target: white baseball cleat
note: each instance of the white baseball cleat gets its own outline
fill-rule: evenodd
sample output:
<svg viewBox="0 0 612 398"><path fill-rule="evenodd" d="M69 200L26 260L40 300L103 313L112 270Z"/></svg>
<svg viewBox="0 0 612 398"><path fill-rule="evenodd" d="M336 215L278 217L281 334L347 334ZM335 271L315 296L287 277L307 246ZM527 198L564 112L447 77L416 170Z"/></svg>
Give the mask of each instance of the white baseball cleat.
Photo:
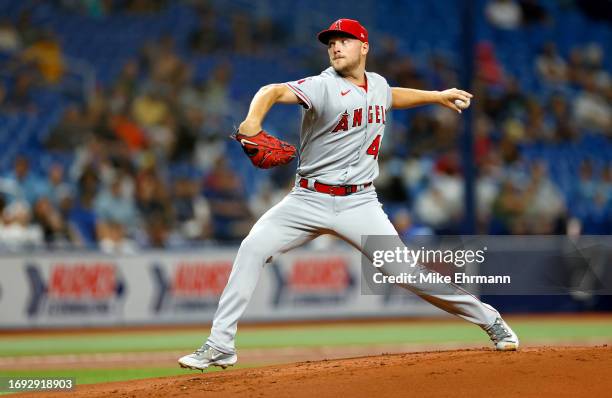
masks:
<svg viewBox="0 0 612 398"><path fill-rule="evenodd" d="M237 354L229 354L223 353L206 344L190 354L182 357L177 361L182 368L187 368L197 370L202 370L202 371L210 366L218 366L224 369L229 366L233 366L237 361Z"/></svg>
<svg viewBox="0 0 612 398"><path fill-rule="evenodd" d="M497 351L516 351L519 347L519 340L517 335L500 316L498 317L493 324L483 329L490 337L494 344Z"/></svg>

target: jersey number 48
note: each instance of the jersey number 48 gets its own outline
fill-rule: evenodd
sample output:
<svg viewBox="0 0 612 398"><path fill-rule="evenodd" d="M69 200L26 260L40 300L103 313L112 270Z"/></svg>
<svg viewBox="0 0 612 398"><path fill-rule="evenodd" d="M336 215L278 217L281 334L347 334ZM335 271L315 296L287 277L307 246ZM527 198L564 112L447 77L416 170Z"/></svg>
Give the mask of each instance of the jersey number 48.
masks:
<svg viewBox="0 0 612 398"><path fill-rule="evenodd" d="M377 159L380 147L381 135L377 135L366 151L367 154L370 155L374 156L374 159Z"/></svg>

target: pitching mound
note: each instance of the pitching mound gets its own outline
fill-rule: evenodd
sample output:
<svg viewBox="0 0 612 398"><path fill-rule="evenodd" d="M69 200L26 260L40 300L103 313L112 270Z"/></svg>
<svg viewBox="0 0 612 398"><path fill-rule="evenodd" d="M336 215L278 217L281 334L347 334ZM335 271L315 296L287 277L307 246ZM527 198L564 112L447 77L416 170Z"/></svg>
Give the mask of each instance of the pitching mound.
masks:
<svg viewBox="0 0 612 398"><path fill-rule="evenodd" d="M190 398L236 396L271 397L392 397L405 396L428 397L450 396L455 397L540 397L544 396L567 397L591 397L608 396L612 390L612 348L607 346L588 347L527 348L517 352L496 352L483 349L400 354L299 363L251 369L241 369L210 373L190 372L183 376L79 386L74 393L15 395L21 397L106 397L123 398L186 396Z"/></svg>

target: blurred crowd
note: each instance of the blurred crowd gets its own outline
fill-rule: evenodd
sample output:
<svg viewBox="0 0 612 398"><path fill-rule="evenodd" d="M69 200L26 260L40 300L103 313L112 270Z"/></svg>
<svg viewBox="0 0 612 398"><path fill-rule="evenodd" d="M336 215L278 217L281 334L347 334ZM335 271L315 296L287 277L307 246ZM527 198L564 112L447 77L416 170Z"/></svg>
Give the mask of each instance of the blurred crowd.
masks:
<svg viewBox="0 0 612 398"><path fill-rule="evenodd" d="M610 73L603 66L603 52L597 44L590 44L572 49L568 60L557 53L554 42L546 43L532 65L541 86L537 93L524 90L516 77L506 71L496 57L494 43L481 41L476 48L477 74L474 81L473 121L474 157L476 168L477 233L486 234L564 234L571 219L584 234L606 234L612 232L612 195L611 186L612 162L601 164L590 161L587 154L566 176L574 179L571 188L562 191L551 176L550 169L566 159L527 159L523 154L522 148L537 145L551 148L580 146L585 133L612 140L612 83ZM439 233L461 233L464 201L464 185L461 155L458 147L461 117L444 107L418 109L407 113L407 120L395 120L391 144L383 148L381 175L377 181L378 192L389 201L408 205L412 210L409 225L432 228ZM433 56L425 66L415 66L410 57L397 55L391 41L382 59L401 59L397 65L386 66L382 62L379 66L397 85L425 89L441 89L458 86L458 76L448 60L441 56ZM402 210L400 214L402 221L407 217Z"/></svg>
<svg viewBox="0 0 612 398"><path fill-rule="evenodd" d="M149 42L127 62L113 84L98 88L90 100L67 104L62 117L42 144L51 153L74 153L71 163L54 162L42 171L32 168L32 158L18 156L11 171L0 176L0 247L11 250L27 248L97 248L112 253L127 253L148 248L167 248L219 242L236 243L247 234L253 222L286 193L294 183L291 170L273 171L257 184L259 188L251 193L227 155L233 117L249 104L237 101L229 92L234 72L230 63L221 63L201 81L194 78L193 66L182 57L174 37L165 35ZM495 43L481 42L477 46L473 102L478 233L513 234L563 234L571 224L583 233L612 233L612 166L582 160L572 192L563 192L550 176L550 164L543 159L527 160L522 155L523 146L535 143L551 146L579 141L585 130L612 139L612 88L609 72L603 66L603 51L595 44L576 47L567 59L558 53L553 42L544 45L532 68L544 86L543 94L526 91L497 58ZM380 160L381 174L375 186L401 236L462 232L463 202L463 170L457 143L461 125L459 115L440 107L427 107L400 113L392 121ZM61 83L65 63L60 42L51 32L33 28L26 12L18 22L0 21L0 52L12 76L11 84L0 86L1 112L39 112L31 98L35 90ZM225 51L248 55L281 50L285 44L277 39L282 28L266 18L246 20L237 14L231 36L217 26L214 8L204 7L198 10L200 22L185 43L191 53L208 54ZM387 36L374 50L367 69L383 74L394 85L424 89L442 89L458 86L457 70L445 56L436 53L426 62L416 62L413 56L399 52L396 40ZM104 7L105 2L90 2L100 7L78 8L79 12L106 15L121 11L139 12L163 8L164 2L114 2L114 8ZM494 10L486 10L491 24L498 24ZM537 23L548 23L549 15L540 15ZM309 55L295 61L309 66ZM493 1L505 7L515 2ZM504 29L515 28L506 20ZM73 2L59 2L70 8Z"/></svg>

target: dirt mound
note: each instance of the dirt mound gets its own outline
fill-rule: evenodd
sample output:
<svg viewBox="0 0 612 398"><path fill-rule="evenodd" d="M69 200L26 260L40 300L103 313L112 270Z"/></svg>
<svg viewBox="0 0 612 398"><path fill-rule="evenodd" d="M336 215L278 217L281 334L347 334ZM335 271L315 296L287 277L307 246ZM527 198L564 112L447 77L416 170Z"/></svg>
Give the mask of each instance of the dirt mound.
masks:
<svg viewBox="0 0 612 398"><path fill-rule="evenodd" d="M210 373L190 373L183 376L79 386L72 394L60 393L50 394L34 393L15 397L104 397L125 398L187 396L191 398L202 397L239 396L268 397L373 397L401 397L405 396L434 397L444 396L463 397L493 396L497 398L508 397L576 397L607 396L612 390L612 346L593 347L549 347L525 348L518 352L501 353L483 349L399 354L299 363L250 369L241 369Z"/></svg>

